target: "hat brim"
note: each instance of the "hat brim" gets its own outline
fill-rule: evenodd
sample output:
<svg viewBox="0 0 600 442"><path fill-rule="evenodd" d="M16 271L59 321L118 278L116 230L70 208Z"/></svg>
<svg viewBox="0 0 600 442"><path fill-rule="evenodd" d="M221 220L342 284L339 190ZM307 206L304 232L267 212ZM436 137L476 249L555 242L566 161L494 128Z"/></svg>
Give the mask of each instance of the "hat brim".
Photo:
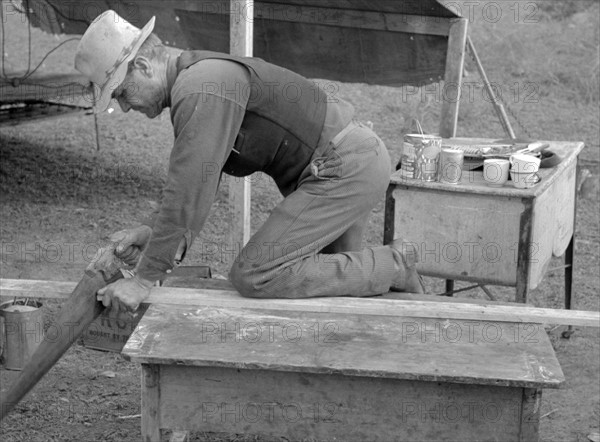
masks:
<svg viewBox="0 0 600 442"><path fill-rule="evenodd" d="M94 113L100 113L106 111L110 103L113 91L123 82L127 74L129 62L135 58L140 47L152 32L155 24L155 17L152 17L146 25L141 30L140 34L133 44L130 54L122 61L100 90L100 93L95 97L94 106Z"/></svg>

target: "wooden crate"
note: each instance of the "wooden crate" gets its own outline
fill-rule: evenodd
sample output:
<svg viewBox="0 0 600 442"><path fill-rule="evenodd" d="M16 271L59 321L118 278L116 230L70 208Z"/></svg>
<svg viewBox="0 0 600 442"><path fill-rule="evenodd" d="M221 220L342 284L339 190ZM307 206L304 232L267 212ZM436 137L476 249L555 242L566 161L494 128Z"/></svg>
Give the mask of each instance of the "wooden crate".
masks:
<svg viewBox="0 0 600 442"><path fill-rule="evenodd" d="M144 314L148 308L149 304L143 304L139 308L134 317L128 314L122 314L118 315L111 310L107 310L88 326L83 335L83 342L86 347L99 350L115 352L120 352L134 331ZM165 281L163 286L170 287L181 287L195 280L211 278L211 269L207 266L183 266L175 268Z"/></svg>

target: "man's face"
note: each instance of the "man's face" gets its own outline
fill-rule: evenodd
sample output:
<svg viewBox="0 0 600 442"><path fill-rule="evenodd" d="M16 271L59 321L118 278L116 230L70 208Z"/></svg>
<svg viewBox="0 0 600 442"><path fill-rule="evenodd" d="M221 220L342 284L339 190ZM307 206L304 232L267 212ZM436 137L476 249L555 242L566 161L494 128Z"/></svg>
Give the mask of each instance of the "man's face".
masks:
<svg viewBox="0 0 600 442"><path fill-rule="evenodd" d="M112 96L119 104L123 112L127 112L131 109L142 113L150 118L154 118L159 115L163 111L162 100L162 84L157 75L153 75L152 67L141 65L135 62L130 68L124 80L114 91Z"/></svg>

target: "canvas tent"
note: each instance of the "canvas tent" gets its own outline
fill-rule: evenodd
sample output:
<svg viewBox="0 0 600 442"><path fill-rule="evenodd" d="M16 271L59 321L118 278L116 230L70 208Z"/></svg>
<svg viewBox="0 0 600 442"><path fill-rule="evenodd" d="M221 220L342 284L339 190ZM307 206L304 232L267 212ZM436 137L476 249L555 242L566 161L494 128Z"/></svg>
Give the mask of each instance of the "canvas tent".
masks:
<svg viewBox="0 0 600 442"><path fill-rule="evenodd" d="M444 137L455 137L459 104L457 87L461 84L467 34L467 21L436 0L165 0L96 0L92 2L77 2L62 0L21 0L32 24L50 33L81 34L102 11L112 9L136 26L142 27L152 16L156 17L155 33L168 45L185 49L202 49L256 56L312 78L393 86L422 85L443 81L447 85L455 85L456 95L445 96L442 101L439 134ZM232 193L234 204L234 242L246 242L249 236L249 185L243 184ZM0 104L10 88L10 83L0 84Z"/></svg>
<svg viewBox="0 0 600 442"><path fill-rule="evenodd" d="M136 26L142 27L152 16L156 16L155 32L169 45L185 49L203 49L230 52L230 15L253 21L253 55L313 78L394 86L411 85L423 85L443 80L459 85L461 78L467 27L467 21L435 0L265 0L253 2L253 14L250 18L247 8L229 0L97 0L93 2L78 2L55 0L28 0L29 16L33 25L51 33L82 34L94 18L104 10L113 9ZM443 104L440 132L443 136L454 136L456 128L457 99Z"/></svg>

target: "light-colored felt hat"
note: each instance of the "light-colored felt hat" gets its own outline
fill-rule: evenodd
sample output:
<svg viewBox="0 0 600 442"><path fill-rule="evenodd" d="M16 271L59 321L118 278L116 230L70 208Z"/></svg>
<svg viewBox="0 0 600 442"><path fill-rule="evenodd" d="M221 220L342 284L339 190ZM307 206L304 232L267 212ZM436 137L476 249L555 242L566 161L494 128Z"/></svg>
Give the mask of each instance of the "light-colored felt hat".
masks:
<svg viewBox="0 0 600 442"><path fill-rule="evenodd" d="M127 21L112 10L107 10L96 18L86 31L79 42L75 56L74 67L94 83L95 95L94 112L104 112L108 107L112 93L123 81L127 73L129 63L135 56L140 47L154 29L155 16L140 30Z"/></svg>

